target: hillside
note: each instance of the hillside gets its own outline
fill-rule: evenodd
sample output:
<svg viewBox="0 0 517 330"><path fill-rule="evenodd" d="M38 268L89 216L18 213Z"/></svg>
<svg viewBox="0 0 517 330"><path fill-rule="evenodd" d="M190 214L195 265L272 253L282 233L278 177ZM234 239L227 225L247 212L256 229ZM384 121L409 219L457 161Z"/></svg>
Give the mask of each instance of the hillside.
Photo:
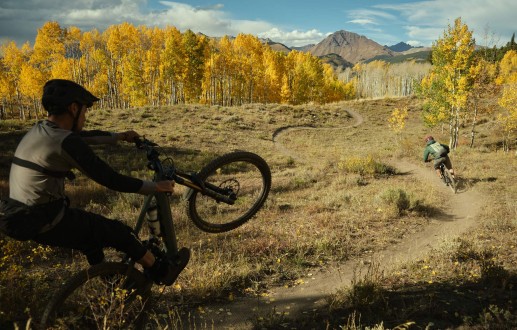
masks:
<svg viewBox="0 0 517 330"><path fill-rule="evenodd" d="M423 50L425 51L420 51L404 53L398 54L393 56L383 55L376 56L363 62L368 63L377 60L384 61L390 63L401 63L407 61L413 61L423 63L429 61L430 51Z"/></svg>
<svg viewBox="0 0 517 330"><path fill-rule="evenodd" d="M345 60L340 56L338 54L330 53L332 54L328 54L320 56L319 57L322 61L326 63L331 65L335 70L339 69L343 69L349 67L353 67L353 64Z"/></svg>
<svg viewBox="0 0 517 330"><path fill-rule="evenodd" d="M309 51L311 48L315 46L315 44L308 44L310 45L300 46L299 47L293 46L292 49L295 50L305 52Z"/></svg>
<svg viewBox="0 0 517 330"><path fill-rule="evenodd" d="M95 109L89 113L88 127L114 131L134 129L160 144L164 155L171 155L179 168L195 170L217 155L236 149L253 151L264 157L272 168L273 187L265 207L249 223L230 233L218 235L199 232L186 217L182 199L183 187L179 184L172 203L179 244L192 248L193 258L174 287L154 288L150 323L153 329L208 328L223 329L222 323L235 318L254 329L343 329L347 322L355 322L351 330L384 323L375 329L393 328L410 321L416 323L413 329L423 329L433 322L435 329L457 328L508 329L517 327L515 308L517 258L511 246L517 246L516 197L517 179L514 170L517 157L500 151L500 133L494 130L494 115L484 115L475 148L468 148L469 130L462 130L460 147L453 154L453 163L461 180L461 189L456 196L441 184L428 165L422 162L422 135L430 133L445 141L446 135L423 126L421 104L413 98L342 102L324 106L314 105L291 106L274 104L257 104L234 107L183 105L172 107L122 109ZM29 316L36 322L44 304L72 273L87 266L80 253L42 247L30 242L15 242L0 236L0 329L12 329L15 321L23 329ZM129 225L138 216L142 195L116 193L99 186L78 173L76 183L66 185L73 205L114 218L127 219ZM100 157L122 172L144 177L149 174L144 152L126 143L96 148ZM0 195L6 196L9 164L17 142L30 125L13 122L1 127L0 133L5 149L0 158ZM386 126L393 109L409 108L407 126L399 135ZM309 312L295 312L309 305ZM494 311L500 318L488 318Z"/></svg>
<svg viewBox="0 0 517 330"><path fill-rule="evenodd" d="M271 47L271 49L277 51L285 53L289 53L291 50L290 48L281 43L276 42L268 38L266 39L261 39L261 41Z"/></svg>

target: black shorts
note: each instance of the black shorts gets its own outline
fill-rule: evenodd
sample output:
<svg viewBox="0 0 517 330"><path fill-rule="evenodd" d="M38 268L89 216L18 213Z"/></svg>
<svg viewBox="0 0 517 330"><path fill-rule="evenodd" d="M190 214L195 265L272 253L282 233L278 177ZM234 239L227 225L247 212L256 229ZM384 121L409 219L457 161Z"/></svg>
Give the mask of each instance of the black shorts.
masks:
<svg viewBox="0 0 517 330"><path fill-rule="evenodd" d="M444 163L446 168L450 170L452 168L452 164L449 157L447 156L443 156L445 157L436 158L434 161L434 168L439 170L440 164Z"/></svg>
<svg viewBox="0 0 517 330"><path fill-rule="evenodd" d="M69 248L78 250L85 254L90 264L96 264L102 262L104 258L103 248L107 247L111 247L123 252L136 261L142 258L147 250L142 244L130 227L120 221L109 219L97 214L74 208L68 208L62 220L53 228L46 232L37 235L33 240L39 243L51 246Z"/></svg>

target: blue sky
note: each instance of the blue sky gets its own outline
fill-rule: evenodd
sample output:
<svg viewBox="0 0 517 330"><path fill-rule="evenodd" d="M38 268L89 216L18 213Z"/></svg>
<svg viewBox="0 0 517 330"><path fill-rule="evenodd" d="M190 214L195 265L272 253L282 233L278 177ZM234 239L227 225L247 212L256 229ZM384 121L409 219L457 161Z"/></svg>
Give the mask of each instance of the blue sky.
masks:
<svg viewBox="0 0 517 330"><path fill-rule="evenodd" d="M315 0L311 1L289 0L201 0L179 1L135 0L1 0L0 5L0 43L10 40L16 41L19 46L28 40L32 45L38 29L48 20L59 22L62 27L73 25L87 31L94 28L103 31L107 26L124 22L142 25L163 27L167 25L175 26L182 31L188 29L211 36L236 35L240 33L247 33L281 42L288 46L301 46L319 42L329 34L341 30L345 30L363 35L383 45L392 45L402 41L415 46L431 46L434 41L442 36L445 29L459 16L473 32L478 44L483 45L505 44L517 29L517 0L384 0Z"/></svg>

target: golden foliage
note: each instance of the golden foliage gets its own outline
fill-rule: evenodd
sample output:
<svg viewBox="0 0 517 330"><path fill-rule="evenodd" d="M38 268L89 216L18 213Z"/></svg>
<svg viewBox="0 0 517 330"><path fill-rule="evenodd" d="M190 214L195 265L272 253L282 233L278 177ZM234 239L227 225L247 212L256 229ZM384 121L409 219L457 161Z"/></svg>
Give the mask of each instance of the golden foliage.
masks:
<svg viewBox="0 0 517 330"><path fill-rule="evenodd" d="M78 27L63 28L56 22L47 22L38 31L34 49L18 49L14 43L6 44L2 61L0 97L4 100L12 99L18 91L21 98L7 104L12 107L11 112L28 104L42 112L41 106L33 101L38 98L45 81L51 78L71 79L85 86L101 99L101 106L120 108L150 105L155 106L199 102L223 105L238 105L248 103L277 103L281 102L297 104L310 102L321 103L338 101L354 96L354 84L346 85L338 80L332 69L310 54L293 51L288 55L274 51L255 36L240 33L233 41L227 37L210 41L205 37L188 30L183 33L173 27L161 29L124 23L110 26L102 34L95 30L82 33Z"/></svg>
<svg viewBox="0 0 517 330"><path fill-rule="evenodd" d="M452 148L456 148L458 141L460 123L460 119L469 108L466 107L470 90L472 86L471 82L472 80L470 69L473 57L475 44L472 34L467 25L462 22L461 18L457 18L453 26L449 25L442 38L438 39L433 45L432 55L433 67L429 75L422 82L422 93L426 101L425 109L426 111L425 118L428 124L433 126L441 122L447 121L450 129L450 139Z"/></svg>
<svg viewBox="0 0 517 330"><path fill-rule="evenodd" d="M355 156L345 158L338 163L338 168L348 173L354 173L362 175L368 175L372 176L378 174L388 174L391 170L389 167L377 161L371 154L365 157Z"/></svg>
<svg viewBox="0 0 517 330"><path fill-rule="evenodd" d="M507 52L502 60L501 59L500 66L499 75L496 83L504 85L504 87L502 95L498 102L499 104L505 111L497 116L498 120L502 128L504 142L504 150L508 152L511 139L512 141L512 136L517 130L517 52L512 50Z"/></svg>
<svg viewBox="0 0 517 330"><path fill-rule="evenodd" d="M406 120L408 117L408 109L409 108L405 107L403 109L395 108L392 112L391 116L388 120L390 128L396 133L400 133L404 128L405 126Z"/></svg>

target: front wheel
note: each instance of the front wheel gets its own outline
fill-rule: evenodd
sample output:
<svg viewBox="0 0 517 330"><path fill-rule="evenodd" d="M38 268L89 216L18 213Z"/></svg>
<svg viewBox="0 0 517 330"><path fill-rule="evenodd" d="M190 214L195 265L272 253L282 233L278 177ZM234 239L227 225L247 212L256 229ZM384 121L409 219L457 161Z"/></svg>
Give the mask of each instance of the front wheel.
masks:
<svg viewBox="0 0 517 330"><path fill-rule="evenodd" d="M217 200L207 194L203 195L201 192L193 191L187 199L187 212L188 216L198 228L206 232L215 233L225 232L236 228L248 221L258 212L265 202L271 187L271 174L269 166L264 159L253 153L242 151L227 154L215 159L205 166L197 175L198 179L202 181L207 188L227 196L234 202L230 203Z"/></svg>
<svg viewBox="0 0 517 330"><path fill-rule="evenodd" d="M455 194L457 190L456 180L455 182L455 180L447 169L446 169L442 172L444 172L444 176L447 184L451 189Z"/></svg>
<svg viewBox="0 0 517 330"><path fill-rule="evenodd" d="M78 273L66 282L62 288L55 293L44 311L40 324L40 329L102 329L106 328L115 329L124 329L139 328L143 317L152 282L134 267L124 263L113 263L109 262L96 265Z"/></svg>

